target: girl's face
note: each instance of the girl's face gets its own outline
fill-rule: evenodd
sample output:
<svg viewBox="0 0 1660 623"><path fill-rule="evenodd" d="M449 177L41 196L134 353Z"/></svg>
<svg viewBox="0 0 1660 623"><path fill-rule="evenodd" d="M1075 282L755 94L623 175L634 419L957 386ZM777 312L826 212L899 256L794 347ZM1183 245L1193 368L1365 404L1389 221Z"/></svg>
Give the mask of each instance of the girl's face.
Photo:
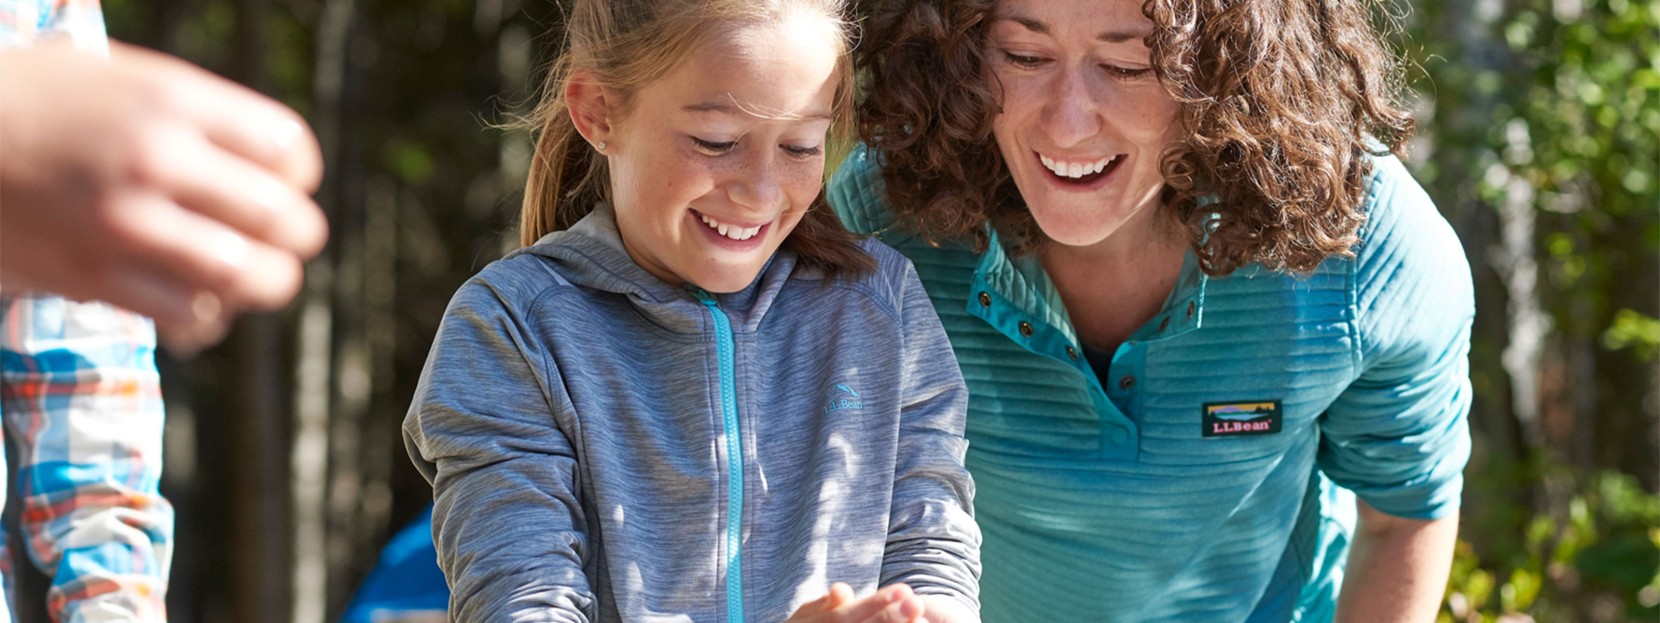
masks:
<svg viewBox="0 0 1660 623"><path fill-rule="evenodd" d="M606 143L615 212L623 243L632 258L653 275L674 284L690 283L712 292L734 292L748 286L819 195L823 181L826 138L836 86L839 31L828 18L799 11L778 23L737 27L697 49L677 69L638 90L624 117L610 116L606 135L589 137Z"/></svg>
<svg viewBox="0 0 1660 623"><path fill-rule="evenodd" d="M1068 246L1088 246L1104 241L1137 215L1139 223L1150 223L1163 183L1158 164L1164 145L1181 137L1176 117L1180 107L1162 87L1149 65L1149 49L1142 43L1154 25L1141 14L1141 0L1002 0L996 9L988 38L988 61L995 89L999 84L1002 109L992 127L1008 169L1041 230L1053 241Z"/></svg>

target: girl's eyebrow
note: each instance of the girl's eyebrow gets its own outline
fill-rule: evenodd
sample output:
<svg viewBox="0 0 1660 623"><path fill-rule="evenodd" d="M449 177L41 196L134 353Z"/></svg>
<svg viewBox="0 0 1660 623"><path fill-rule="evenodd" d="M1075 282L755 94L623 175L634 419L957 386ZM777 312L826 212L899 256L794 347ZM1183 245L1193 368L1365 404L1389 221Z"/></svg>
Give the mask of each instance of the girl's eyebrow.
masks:
<svg viewBox="0 0 1660 623"><path fill-rule="evenodd" d="M752 110L737 105L730 101L713 100L684 106L681 110L697 113L711 113L736 116L759 116L765 118L772 118L796 120L833 120L833 115L827 111L820 111L802 115L761 115Z"/></svg>
<svg viewBox="0 0 1660 623"><path fill-rule="evenodd" d="M1095 40L1111 44L1144 41L1151 33L1151 29L1124 29L1104 31L1096 35ZM1041 21L1028 16L1017 14L999 16L996 20L1005 20L1017 23L1034 33L1048 35L1052 34L1048 25Z"/></svg>

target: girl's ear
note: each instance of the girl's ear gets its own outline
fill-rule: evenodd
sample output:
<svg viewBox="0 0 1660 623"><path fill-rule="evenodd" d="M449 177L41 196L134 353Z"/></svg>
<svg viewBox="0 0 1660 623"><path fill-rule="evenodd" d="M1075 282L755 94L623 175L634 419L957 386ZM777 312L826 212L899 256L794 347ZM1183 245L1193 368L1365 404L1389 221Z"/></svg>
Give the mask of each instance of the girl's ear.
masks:
<svg viewBox="0 0 1660 623"><path fill-rule="evenodd" d="M576 130L592 145L599 146L607 141L611 132L610 109L614 102L609 92L595 80L591 74L581 71L572 73L567 82L564 94L568 110Z"/></svg>

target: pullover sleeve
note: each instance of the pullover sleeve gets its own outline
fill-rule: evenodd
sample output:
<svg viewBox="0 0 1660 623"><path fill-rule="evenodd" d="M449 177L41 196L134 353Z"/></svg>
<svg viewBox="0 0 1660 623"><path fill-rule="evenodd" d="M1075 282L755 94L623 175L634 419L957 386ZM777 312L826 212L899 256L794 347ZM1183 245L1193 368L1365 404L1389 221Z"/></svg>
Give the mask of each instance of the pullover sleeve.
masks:
<svg viewBox="0 0 1660 623"><path fill-rule="evenodd" d="M1376 161L1368 221L1354 266L1355 315L1360 334L1357 353L1361 374L1330 406L1322 422L1323 443L1317 461L1326 474L1381 512L1412 519L1434 519L1456 514L1462 489L1462 473L1471 449L1466 419L1471 403L1468 357L1474 308L1471 272L1456 235L1397 159L1387 158Z"/></svg>
<svg viewBox="0 0 1660 623"><path fill-rule="evenodd" d="M173 508L157 491L162 467L163 404L154 356L154 329L146 318L100 303L78 303L47 294L2 299L4 324L0 329L0 389L6 432L17 448L21 532L31 562L52 579L46 602L53 620L91 623L103 621L165 621L164 603L174 526Z"/></svg>
<svg viewBox="0 0 1660 623"><path fill-rule="evenodd" d="M403 427L406 447L419 471L434 486L433 534L441 566L451 588L450 617L454 621L588 622L595 602L582 565L588 553L588 537L579 495L579 464L572 444L559 423L559 413L570 413L558 381L541 345L528 339L523 317L496 288L476 277L457 293L443 319Z"/></svg>
<svg viewBox="0 0 1660 623"><path fill-rule="evenodd" d="M907 583L919 594L948 596L957 600L974 612L979 612L980 533L972 515L973 482L963 463L967 447L964 433L968 393L945 332L913 268L907 260L901 291L900 317L903 329L900 431L889 525L880 584Z"/></svg>

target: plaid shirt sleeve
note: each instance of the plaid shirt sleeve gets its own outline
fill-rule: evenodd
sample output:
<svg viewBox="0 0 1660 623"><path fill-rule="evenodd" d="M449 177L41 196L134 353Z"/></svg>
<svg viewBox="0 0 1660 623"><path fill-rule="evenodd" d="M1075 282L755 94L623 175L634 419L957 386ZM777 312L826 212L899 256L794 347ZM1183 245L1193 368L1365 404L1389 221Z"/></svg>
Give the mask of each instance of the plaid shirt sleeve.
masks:
<svg viewBox="0 0 1660 623"><path fill-rule="evenodd" d="M107 54L108 45L105 25L98 0L0 0L0 48L27 47L55 40L67 40L79 49L100 54Z"/></svg>
<svg viewBox="0 0 1660 623"><path fill-rule="evenodd" d="M154 359L154 329L146 318L100 303L77 303L46 294L0 299L0 406L6 433L20 451L16 481L22 508L22 531L30 559L52 579L47 606L55 621L81 623L108 621L165 622L164 600L173 532L173 507L157 492L161 469L164 411Z"/></svg>

